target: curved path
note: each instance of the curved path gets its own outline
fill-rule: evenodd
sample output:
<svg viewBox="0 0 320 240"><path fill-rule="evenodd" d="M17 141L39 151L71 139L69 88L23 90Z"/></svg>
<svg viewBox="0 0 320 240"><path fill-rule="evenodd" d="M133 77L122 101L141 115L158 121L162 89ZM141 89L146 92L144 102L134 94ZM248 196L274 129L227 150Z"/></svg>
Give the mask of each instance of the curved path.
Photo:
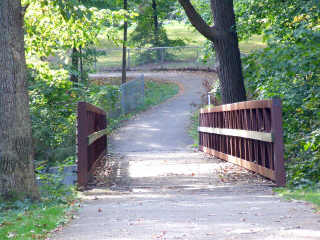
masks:
<svg viewBox="0 0 320 240"><path fill-rule="evenodd" d="M159 73L146 73L146 77L179 82L184 85L184 91L178 96L141 114L129 121L110 138L110 150L118 156L110 165L109 188L95 189L86 193L84 205L80 210L78 218L52 239L59 240L102 240L113 239L126 240L179 239L183 240L222 239L229 240L272 239L320 239L320 217L314 213L310 205L302 202L289 202L281 199L272 193L271 183L258 176L233 165L194 151L191 146L193 140L186 134L191 112L200 101L200 95L205 91L201 87L201 81L212 77L212 74L170 72L172 73Z"/></svg>

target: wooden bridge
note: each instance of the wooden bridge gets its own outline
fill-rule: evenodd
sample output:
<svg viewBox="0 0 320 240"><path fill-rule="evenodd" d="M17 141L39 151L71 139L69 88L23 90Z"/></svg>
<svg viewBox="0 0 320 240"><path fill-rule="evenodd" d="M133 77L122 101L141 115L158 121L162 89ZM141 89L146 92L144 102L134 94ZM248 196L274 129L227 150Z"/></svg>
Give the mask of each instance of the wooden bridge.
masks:
<svg viewBox="0 0 320 240"><path fill-rule="evenodd" d="M269 179L273 180L277 186L285 186L284 152L283 141L282 118L281 101L278 97L271 100L249 101L200 109L199 120L199 150L206 152L219 158L233 163L260 174ZM107 149L107 124L106 113L101 109L88 103L80 102L78 106L77 148L78 160L78 186L82 187L86 186L98 160L106 155Z"/></svg>

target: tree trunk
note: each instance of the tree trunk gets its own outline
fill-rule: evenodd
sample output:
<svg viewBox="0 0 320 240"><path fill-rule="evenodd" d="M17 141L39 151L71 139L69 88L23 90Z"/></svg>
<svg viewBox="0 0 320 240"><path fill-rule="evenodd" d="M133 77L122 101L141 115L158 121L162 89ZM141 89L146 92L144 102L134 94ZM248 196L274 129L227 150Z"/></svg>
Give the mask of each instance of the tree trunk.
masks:
<svg viewBox="0 0 320 240"><path fill-rule="evenodd" d="M128 25L127 20L125 20L124 24L124 28L123 45L122 63L122 84L126 82L126 74L127 56L127 33ZM128 10L128 7L127 0L124 0L124 9L127 10Z"/></svg>
<svg viewBox="0 0 320 240"><path fill-rule="evenodd" d="M156 0L152 0L153 15L154 31L154 45L155 47L159 47L160 46L159 29L158 15L157 8L157 4ZM161 49L158 49L157 52L157 57L160 61L161 57Z"/></svg>
<svg viewBox="0 0 320 240"><path fill-rule="evenodd" d="M71 67L71 73L70 80L73 82L78 82L78 78L79 62L79 53L76 47L73 47L71 57L72 66Z"/></svg>
<svg viewBox="0 0 320 240"><path fill-rule="evenodd" d="M230 33L230 34L227 38L217 39L213 42L215 50L217 62L217 67L218 77L219 77L223 103L230 103L244 101L246 100L246 95L243 78L242 69L238 39L236 31L236 25L233 4L233 0L211 0L211 6L214 19L215 27L219 30L226 31Z"/></svg>
<svg viewBox="0 0 320 240"><path fill-rule="evenodd" d="M79 55L80 71L80 81L83 82L84 82L84 75L83 60L83 51L81 46L80 45L79 51Z"/></svg>
<svg viewBox="0 0 320 240"><path fill-rule="evenodd" d="M39 193L35 181L34 167L33 162L33 151L31 131L31 124L29 110L29 103L27 85L26 65L25 61L24 44L23 14L20 0L2 0L0 3L0 63L0 195L7 197L17 197L22 198L29 197L33 199L39 199Z"/></svg>
<svg viewBox="0 0 320 240"><path fill-rule="evenodd" d="M190 0L178 0L183 7L191 23L199 32L213 43L215 49L217 65L217 70L220 83L223 103L232 103L246 100L246 94L244 84L238 40L236 30L236 25L233 4L233 0L211 0L211 8L215 26L208 26L202 18L196 11L190 2Z"/></svg>

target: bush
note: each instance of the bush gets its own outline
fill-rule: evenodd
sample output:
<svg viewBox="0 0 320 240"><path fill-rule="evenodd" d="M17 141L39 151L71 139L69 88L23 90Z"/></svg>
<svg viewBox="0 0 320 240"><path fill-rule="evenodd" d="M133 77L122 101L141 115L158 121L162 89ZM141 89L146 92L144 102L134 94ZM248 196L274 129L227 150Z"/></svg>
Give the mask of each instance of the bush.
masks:
<svg viewBox="0 0 320 240"><path fill-rule="evenodd" d="M86 101L102 108L106 111L112 110L118 100L119 88L113 85L99 86L92 84L75 84L70 81L67 72L63 70L52 70L46 65L43 66L37 70L29 69L29 84L30 106L34 146L35 150L35 159L48 167L69 158L75 157L75 148L76 144L75 140L76 132L76 116L77 102L82 101Z"/></svg>
<svg viewBox="0 0 320 240"><path fill-rule="evenodd" d="M265 49L255 53L244 59L245 78L247 82L247 88L252 97L260 99L270 98L273 96L280 96L283 101L283 119L285 150L285 156L287 160L288 185L292 186L305 187L310 186L319 187L320 171L320 71L319 67L320 63L320 49L319 43L310 42L302 44L272 45Z"/></svg>

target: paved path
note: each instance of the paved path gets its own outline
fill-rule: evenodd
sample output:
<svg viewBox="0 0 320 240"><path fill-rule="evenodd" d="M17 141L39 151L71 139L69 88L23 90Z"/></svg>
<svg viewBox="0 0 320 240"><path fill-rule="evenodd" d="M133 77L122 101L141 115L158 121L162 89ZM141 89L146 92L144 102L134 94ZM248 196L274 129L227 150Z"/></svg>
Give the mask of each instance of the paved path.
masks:
<svg viewBox="0 0 320 240"><path fill-rule="evenodd" d="M180 239L184 240L221 239L227 240L272 239L320 239L320 217L312 210L310 205L302 202L289 202L281 199L272 193L271 183L258 176L230 164L194 151L191 147L192 141L187 134L187 128L192 107L200 102L201 86L201 80L208 78L207 74L175 73L149 73L145 75L158 79L176 81L185 85L183 94L138 116L134 119L129 121L111 137L110 142L116 160L110 163L110 188L98 188L86 193L86 199L76 219L61 232L52 238L58 240L103 240L112 239L125 240Z"/></svg>

